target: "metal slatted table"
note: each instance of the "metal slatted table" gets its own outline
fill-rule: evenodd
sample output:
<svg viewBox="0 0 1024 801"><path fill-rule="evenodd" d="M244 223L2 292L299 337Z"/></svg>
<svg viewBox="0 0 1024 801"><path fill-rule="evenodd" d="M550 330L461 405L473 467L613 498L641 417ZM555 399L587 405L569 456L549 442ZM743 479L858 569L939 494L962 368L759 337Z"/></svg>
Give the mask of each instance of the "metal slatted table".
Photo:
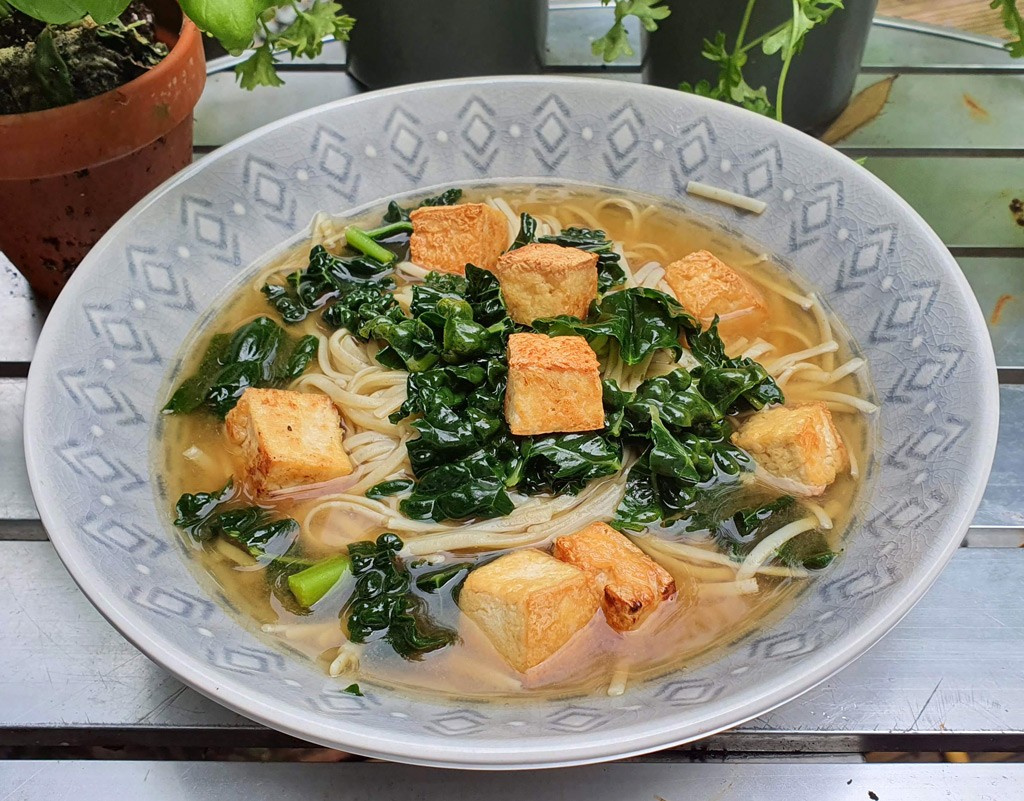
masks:
<svg viewBox="0 0 1024 801"><path fill-rule="evenodd" d="M30 494L21 444L25 377L46 311L33 300L19 274L0 256L0 708L0 799L35 799L75 786L84 798L106 798L115 787L140 799L216 799L244 782L280 798L382 798L415 785L416 797L565 798L582 786L594 800L635 798L757 798L762 788L782 788L790 799L985 797L1004 799L1024 794L1024 764L864 764L863 751L1024 751L1024 350L1024 228L1012 216L1009 203L1024 192L1024 64L1012 62L993 40L880 19L870 39L859 86L899 75L883 113L839 144L910 201L942 237L962 266L989 320L1002 382L999 445L990 484L962 548L929 594L884 641L850 667L806 695L746 725L692 746L621 764L509 778L350 762L332 765L258 764L242 766L220 762L82 760L83 747L147 747L146 756L196 757L203 749L302 746L299 742L244 719L185 687L148 660L107 624L76 589L48 542ZM229 59L213 63L206 93L197 110L196 157L268 121L360 90L344 71L344 50L331 44L317 64L284 65L288 91L236 89ZM588 36L599 35L609 13L592 1L555 4L550 20L549 69L639 81L637 62L604 68L589 55ZM9 759L5 756L45 755L45 760Z"/></svg>

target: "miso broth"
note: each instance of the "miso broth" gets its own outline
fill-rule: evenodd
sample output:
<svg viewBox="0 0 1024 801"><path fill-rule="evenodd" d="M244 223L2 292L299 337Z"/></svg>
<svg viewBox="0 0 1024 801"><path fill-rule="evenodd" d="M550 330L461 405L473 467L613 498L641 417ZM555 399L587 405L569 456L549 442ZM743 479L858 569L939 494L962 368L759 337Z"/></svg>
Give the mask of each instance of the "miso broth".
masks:
<svg viewBox="0 0 1024 801"><path fill-rule="evenodd" d="M223 599L245 623L261 627L266 638L339 674L340 687L356 682L436 696L523 699L621 692L638 683L709 657L784 612L818 571L770 559L751 578L736 580L740 559L707 530L687 530L687 517L665 527L656 522L645 532L627 531L641 549L673 575L678 592L636 630L619 634L606 624L600 612L556 654L525 674L512 670L479 627L462 614L450 593L427 593L411 585L431 619L459 634L454 643L411 660L399 657L383 638L358 647L347 643L342 613L354 587L350 575L308 611L289 594L284 570L218 537L197 542L177 529L197 565L214 580ZM404 541L413 578L453 562L485 562L515 547L550 548L545 528L562 536L597 520L611 521L623 493L628 469L592 481L575 496L511 495L518 509L507 518L438 522L401 519L398 495L366 500L365 490L387 480L411 477L405 447L417 434L408 421L388 422L405 399L408 372L382 366L374 359L381 346L325 324L319 311L286 325L260 288L306 267L311 246L322 243L329 252L341 253L347 224L369 229L381 225L382 207L349 218L324 216L315 223L313 237L274 256L237 286L187 344L180 373L170 378L168 393L197 368L211 338L264 315L280 323L290 336L314 335L319 349L306 372L287 386L307 392L328 392L341 413L345 447L356 468L352 475L269 499L244 498L275 516L293 518L301 527L291 551L309 560L338 554L349 544L393 531ZM779 384L788 404L821 401L828 406L849 456L849 465L820 496L796 499L789 519L816 518L814 533L841 559L843 536L853 517L869 465L872 436L870 379L844 326L784 269L755 246L680 208L643 195L586 187L507 184L466 188L461 202L488 202L508 216L509 242L519 230L519 215L525 212L552 231L573 226L604 231L620 252L628 283L672 293L663 279L665 265L695 251L707 249L757 287L766 301L769 321L751 337L723 337L729 356L749 353ZM181 494L216 491L241 470L242 450L225 436L224 422L214 414L200 412L164 416L154 448L154 467L169 519ZM780 496L781 491L747 473L738 480L707 488L701 509L720 519ZM634 390L642 379L680 367L659 357L635 368L601 361L603 374ZM407 312L411 288L422 282L424 271L403 261L394 271L395 297ZM747 410L731 417L734 426L754 412ZM398 202L412 205L423 193ZM637 457L626 446L624 462Z"/></svg>

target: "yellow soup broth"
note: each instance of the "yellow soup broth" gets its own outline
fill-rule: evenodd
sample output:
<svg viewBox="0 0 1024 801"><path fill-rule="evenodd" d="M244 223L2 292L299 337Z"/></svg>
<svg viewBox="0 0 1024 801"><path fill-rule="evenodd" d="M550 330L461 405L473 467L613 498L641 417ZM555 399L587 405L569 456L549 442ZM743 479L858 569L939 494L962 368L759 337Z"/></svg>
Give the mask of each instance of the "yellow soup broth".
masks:
<svg viewBox="0 0 1024 801"><path fill-rule="evenodd" d="M621 635L606 625L601 612L558 653L524 675L514 671L448 595L427 598L431 617L458 631L458 642L414 660L402 659L382 640L364 646L338 679L342 687L356 681L436 696L467 698L528 698L611 693L707 657L780 614L814 576L774 562L751 583L736 582L736 565L708 534L687 532L678 524L666 529L657 524L634 541L674 576L679 591L637 630ZM491 202L509 217L510 240L524 211L555 232L570 225L603 230L621 249L628 271L648 286L671 292L660 278L663 266L696 250L708 250L760 288L768 307L768 320L755 340L725 340L730 356L755 348L756 358L779 382L789 404L817 400L828 403L853 465L808 506L807 514L821 514L832 526L821 530L832 549L840 553L870 458L870 387L865 368L851 369L856 350L844 327L819 305L805 309L811 292L755 247L655 198L594 188L509 185L467 189L462 202ZM330 394L342 414L346 447L357 469L352 477L259 503L276 515L292 517L302 525L297 544L309 559L337 554L351 543L394 530L418 558L437 564L489 558L511 546L462 548L455 535L501 521L434 524L396 519L397 497L374 503L361 499L367 488L388 478L410 477L403 444L417 434L407 423L389 424L388 415L404 401L406 372L382 369L373 358L377 347L334 332L314 314L287 329L289 334L315 334L321 339L319 355L292 388ZM188 549L241 619L263 627L266 637L315 661L327 672L346 639L340 613L351 590L351 576L307 613L270 585L267 568L235 545L216 539L197 544L182 535ZM225 437L224 423L212 414L166 415L156 446L155 468L170 518L179 495L220 489L240 467L240 449ZM275 258L219 305L224 309L196 334L171 388L196 368L211 335L231 332L261 314L279 320L259 288L268 280L305 267L311 245L319 243L339 253L345 225L378 226L382 208L350 218L322 218L314 226L314 236ZM551 526L561 535L612 516L626 476L596 480L581 493L585 499L571 511L551 513L559 498L512 496L551 521L514 527L514 533ZM750 480L726 502L728 513L781 494ZM398 267L396 296L407 309L410 286L422 277L421 269ZM799 355L833 338L839 345L833 352ZM850 364L850 373L823 384L818 378ZM560 520L583 509L569 531L558 529ZM601 365L622 381L631 379L621 366ZM684 544L684 557L658 546L664 542ZM440 547L415 545L441 533ZM392 520L383 522L380 509L391 509Z"/></svg>

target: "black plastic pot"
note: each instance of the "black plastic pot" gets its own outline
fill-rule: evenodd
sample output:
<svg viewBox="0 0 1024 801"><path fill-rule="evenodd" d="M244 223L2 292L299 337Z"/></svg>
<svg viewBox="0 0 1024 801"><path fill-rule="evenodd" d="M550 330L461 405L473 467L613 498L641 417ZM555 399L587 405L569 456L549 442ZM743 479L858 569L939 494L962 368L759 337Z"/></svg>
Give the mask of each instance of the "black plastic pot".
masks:
<svg viewBox="0 0 1024 801"><path fill-rule="evenodd" d="M850 100L878 0L847 0L844 10L836 11L826 24L808 33L803 51L794 58L785 87L783 109L785 122L802 130L820 132L841 113ZM644 81L652 84L675 88L684 80L694 84L702 79L717 80L717 66L700 57L704 39L713 39L717 30L726 33L729 46L735 40L746 5L745 0L669 0L673 13L659 24L659 30L648 36L643 63ZM769 98L774 102L782 63L779 55L765 56L757 46L748 53L749 60L744 70L745 79L753 87L766 86ZM792 14L792 0L757 0L746 39L750 41L785 20Z"/></svg>
<svg viewBox="0 0 1024 801"><path fill-rule="evenodd" d="M345 0L343 8L357 20L347 48L348 71L359 82L372 89L435 79L482 75L539 73L544 65L548 4L547 0Z"/></svg>

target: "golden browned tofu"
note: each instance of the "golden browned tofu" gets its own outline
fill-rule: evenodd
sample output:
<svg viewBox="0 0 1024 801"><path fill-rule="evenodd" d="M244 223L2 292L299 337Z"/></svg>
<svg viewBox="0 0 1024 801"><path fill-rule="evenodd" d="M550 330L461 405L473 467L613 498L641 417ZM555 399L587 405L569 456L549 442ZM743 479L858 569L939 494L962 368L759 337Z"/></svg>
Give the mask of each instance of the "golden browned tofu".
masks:
<svg viewBox="0 0 1024 801"><path fill-rule="evenodd" d="M350 474L354 469L344 449L340 415L330 398L325 395L282 390L248 388L225 419L228 437L242 448L244 467L241 479L257 497L279 489L318 483Z"/></svg>
<svg viewBox="0 0 1024 801"><path fill-rule="evenodd" d="M511 335L508 342L508 362L509 368L504 410L506 419L513 434L525 436L559 432L564 433L597 430L604 427L604 412L598 358L583 337L549 337L542 334L520 333Z"/></svg>
<svg viewBox="0 0 1024 801"><path fill-rule="evenodd" d="M538 318L564 315L585 318L598 290L597 254L553 244L533 243L500 256L494 271L499 280L510 316L518 323L528 325Z"/></svg>
<svg viewBox="0 0 1024 801"><path fill-rule="evenodd" d="M734 443L750 453L757 463L769 474L805 485L805 492L810 495L820 495L848 465L848 455L827 406L822 401L788 407L782 406L761 411L750 417L732 437Z"/></svg>
<svg viewBox="0 0 1024 801"><path fill-rule="evenodd" d="M719 331L723 337L754 336L767 319L767 309L763 295L756 287L734 270L708 251L697 251L665 267L665 278L679 302L705 326L711 323L716 314L720 317Z"/></svg>
<svg viewBox="0 0 1024 801"><path fill-rule="evenodd" d="M499 257L508 245L508 225L505 216L495 209L485 204L460 204L452 206L420 207L409 214L414 229L410 239L410 258L415 264L434 271L464 274L467 263L492 271Z"/></svg>
<svg viewBox="0 0 1024 801"><path fill-rule="evenodd" d="M571 535L555 539L552 551L555 558L579 567L589 575L602 595L601 603L606 619L612 628L621 632L635 630L664 601L677 591L673 577L622 534L604 523L594 523Z"/></svg>
<svg viewBox="0 0 1024 801"><path fill-rule="evenodd" d="M459 599L460 609L481 628L495 647L514 669L523 673L551 657L591 620L600 605L590 579L583 571L537 550L522 550L507 554L471 573L464 584Z"/></svg>

